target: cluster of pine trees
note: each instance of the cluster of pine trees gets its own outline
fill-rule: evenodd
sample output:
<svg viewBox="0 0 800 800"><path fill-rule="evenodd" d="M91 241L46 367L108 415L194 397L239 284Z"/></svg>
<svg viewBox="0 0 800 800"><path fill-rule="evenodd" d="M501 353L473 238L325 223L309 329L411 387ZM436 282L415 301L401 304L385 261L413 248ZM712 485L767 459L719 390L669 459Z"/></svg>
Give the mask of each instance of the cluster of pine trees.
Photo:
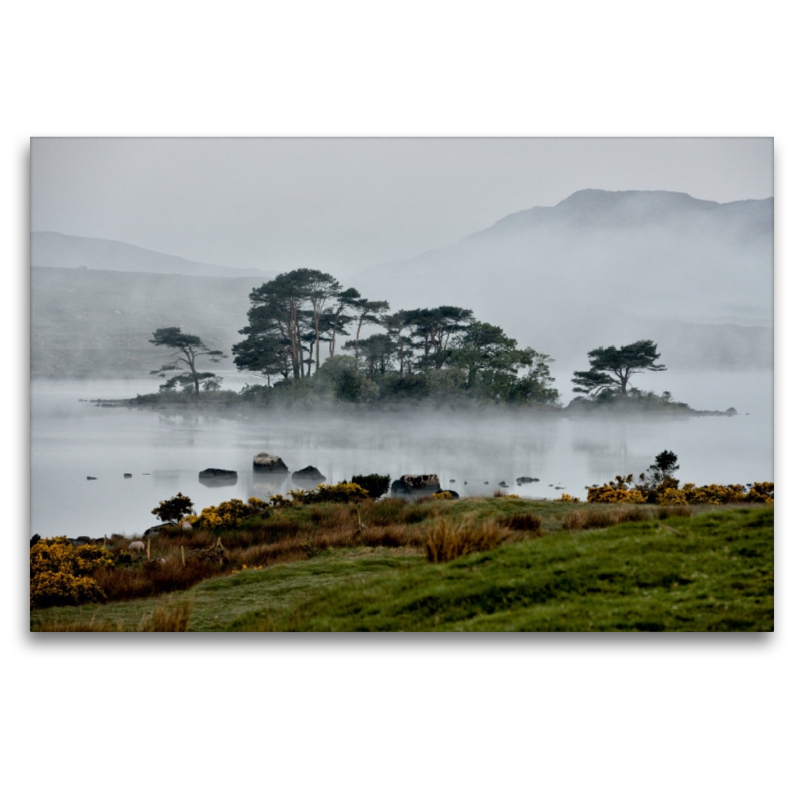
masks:
<svg viewBox="0 0 800 800"><path fill-rule="evenodd" d="M392 398L407 398L435 393L465 393L483 400L557 405L558 395L548 368L553 359L530 348L521 349L500 327L476 320L471 310L452 306L391 311L388 301L364 299L356 288L344 289L333 276L316 270L300 269L280 275L252 291L247 325L240 332L245 338L232 347L237 369L253 371L267 378L268 382L296 394L319 388L345 401L363 402ZM383 331L363 337L365 326Z"/></svg>

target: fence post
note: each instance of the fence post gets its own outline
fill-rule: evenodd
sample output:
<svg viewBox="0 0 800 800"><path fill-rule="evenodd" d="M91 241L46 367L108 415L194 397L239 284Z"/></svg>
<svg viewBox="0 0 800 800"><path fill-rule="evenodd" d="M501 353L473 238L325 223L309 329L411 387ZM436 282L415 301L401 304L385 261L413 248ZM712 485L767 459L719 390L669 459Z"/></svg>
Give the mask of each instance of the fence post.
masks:
<svg viewBox="0 0 800 800"><path fill-rule="evenodd" d="M184 566L185 568L186 563L185 559L184 546L182 545L180 546L181 556L182 566Z"/></svg>
<svg viewBox="0 0 800 800"><path fill-rule="evenodd" d="M151 556L151 545L149 537L148 536L147 543L147 557L148 561L150 560Z"/></svg>

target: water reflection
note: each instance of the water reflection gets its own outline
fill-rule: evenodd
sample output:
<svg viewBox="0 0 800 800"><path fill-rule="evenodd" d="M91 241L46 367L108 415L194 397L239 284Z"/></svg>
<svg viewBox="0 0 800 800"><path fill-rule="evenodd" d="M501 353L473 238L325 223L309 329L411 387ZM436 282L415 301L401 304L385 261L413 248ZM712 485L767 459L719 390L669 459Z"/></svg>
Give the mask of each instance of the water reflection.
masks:
<svg viewBox="0 0 800 800"><path fill-rule="evenodd" d="M293 486L313 489L318 480L303 481L297 473L312 464L329 484L351 479L352 475L377 473L395 480L405 474L437 474L442 488L454 488L461 496L491 495L502 480L523 497L558 497L563 490L585 498L584 487L611 479L616 474L640 474L664 448L679 454L681 481L739 483L773 479L771 385L754 380L746 383L748 390L767 385L760 405L726 396L717 406L752 409L752 416L633 421L572 419L555 415L505 414L488 411L472 414L308 414L280 414L264 409L249 414L226 412L214 415L186 412L171 414L121 408L99 408L77 401L81 397L133 396L123 388L68 389L64 384L34 385L32 392L31 498L33 534L70 536L141 532L153 524L150 510L179 491L191 497L197 510L229 499L285 493ZM283 458L288 472L253 471L253 458L263 451ZM203 482L198 474L210 465L219 465L238 472L237 482ZM537 477L539 482L515 484L519 476Z"/></svg>

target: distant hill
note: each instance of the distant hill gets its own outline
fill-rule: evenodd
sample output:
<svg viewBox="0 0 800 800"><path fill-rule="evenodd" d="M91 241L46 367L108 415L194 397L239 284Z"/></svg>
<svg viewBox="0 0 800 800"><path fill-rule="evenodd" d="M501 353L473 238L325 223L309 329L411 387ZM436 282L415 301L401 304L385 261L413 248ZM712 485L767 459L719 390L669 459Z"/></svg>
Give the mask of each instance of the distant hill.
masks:
<svg viewBox="0 0 800 800"><path fill-rule="evenodd" d="M394 309L451 304L472 308L481 320L501 325L522 344L549 353L571 369L579 367L589 349L648 337L658 341L666 364L697 368L717 366L726 368L769 367L772 363L773 254L773 199L753 200L720 204L673 192L583 190L552 207L537 207L513 214L455 244L402 261L377 266L356 275L352 281L367 297L388 299Z"/></svg>
<svg viewBox="0 0 800 800"><path fill-rule="evenodd" d="M255 270L247 270L202 263L142 248L119 241L66 235L54 232L31 232L31 266L70 268L84 268L96 270L184 275L199 277L261 277L264 282L274 274Z"/></svg>
<svg viewBox="0 0 800 800"><path fill-rule="evenodd" d="M33 267L31 271L31 374L35 377L90 377L113 376L143 377L164 363L165 351L147 343L157 327L178 326L187 332L200 336L209 347L223 350L228 356L221 366L232 369L231 345L242 338L237 331L247 324L247 312L250 306L249 293L264 280L257 278L193 277L181 275ZM155 390L160 379L153 377Z"/></svg>

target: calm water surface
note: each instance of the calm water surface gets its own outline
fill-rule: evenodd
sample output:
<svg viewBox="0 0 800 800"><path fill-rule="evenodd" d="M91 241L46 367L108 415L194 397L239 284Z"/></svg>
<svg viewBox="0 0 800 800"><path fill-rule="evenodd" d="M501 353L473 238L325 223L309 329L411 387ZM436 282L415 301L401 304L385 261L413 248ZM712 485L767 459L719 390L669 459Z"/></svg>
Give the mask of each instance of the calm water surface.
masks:
<svg viewBox="0 0 800 800"><path fill-rule="evenodd" d="M679 455L681 481L740 483L773 479L772 377L770 373L671 376L668 384L660 375L638 381L637 386L661 392L668 387L673 396L697 408L723 410L733 405L741 413L735 417L706 417L673 420L569 418L487 412L471 415L383 413L367 415L293 414L213 415L96 407L80 399L129 397L152 390L152 381L33 381L31 393L31 534L97 537L115 532L133 535L158 522L149 510L179 491L191 497L197 509L232 498L262 497L291 488L291 478L272 483L252 472L252 457L262 450L282 457L291 471L314 465L332 482L348 479L354 474L378 472L396 478L405 473L437 473L444 488L452 488L464 495L491 494L503 479L521 496L556 498L564 491L585 499L585 486L606 481L619 473L641 473L659 452L668 448ZM238 471L236 486L208 487L199 484L198 472L210 466ZM539 477L539 482L515 488L516 476ZM569 380L557 375L562 397L569 399ZM229 379L225 388L239 388Z"/></svg>

